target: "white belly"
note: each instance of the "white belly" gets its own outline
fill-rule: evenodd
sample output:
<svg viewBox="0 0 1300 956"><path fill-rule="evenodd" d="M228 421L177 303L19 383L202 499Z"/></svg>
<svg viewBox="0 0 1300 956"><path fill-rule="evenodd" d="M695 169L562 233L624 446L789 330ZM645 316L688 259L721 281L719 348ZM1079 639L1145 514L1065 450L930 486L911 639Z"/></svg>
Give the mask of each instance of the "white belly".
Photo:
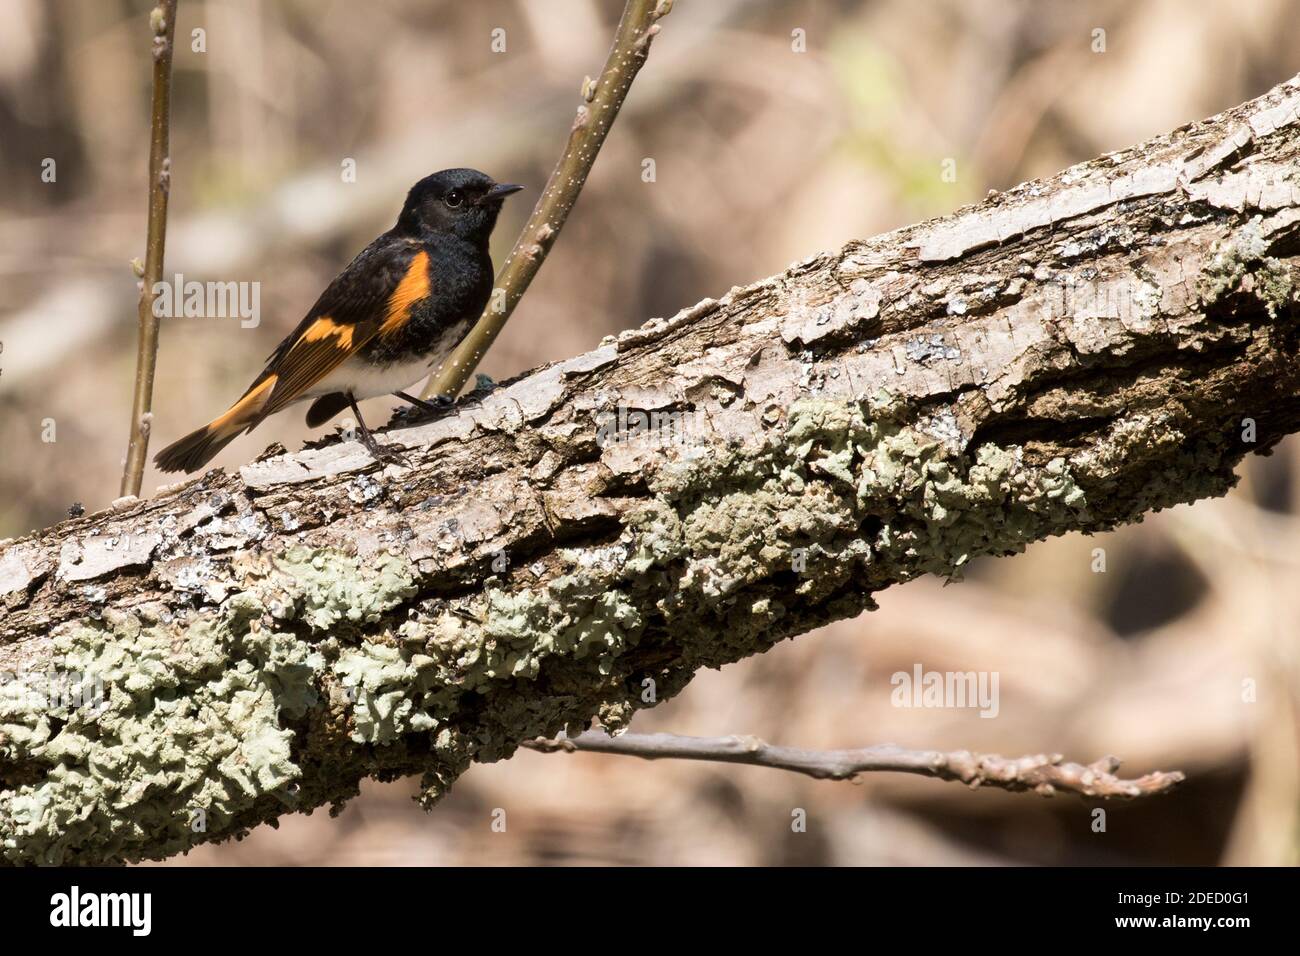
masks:
<svg viewBox="0 0 1300 956"><path fill-rule="evenodd" d="M329 373L315 385L303 394L302 398L312 398L336 392L350 393L358 400L390 394L399 390L405 390L428 376L431 371L432 362L426 358L381 367L354 360L346 361Z"/></svg>

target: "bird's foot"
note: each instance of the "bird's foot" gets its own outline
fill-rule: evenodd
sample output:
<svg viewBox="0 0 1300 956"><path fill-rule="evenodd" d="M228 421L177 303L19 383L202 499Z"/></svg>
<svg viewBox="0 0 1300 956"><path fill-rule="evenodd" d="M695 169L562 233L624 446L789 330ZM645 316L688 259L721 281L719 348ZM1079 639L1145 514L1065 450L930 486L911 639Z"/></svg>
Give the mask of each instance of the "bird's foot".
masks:
<svg viewBox="0 0 1300 956"><path fill-rule="evenodd" d="M376 450L370 450L372 455L380 465L395 464L408 469L413 467L409 459L400 451L394 448L389 447Z"/></svg>
<svg viewBox="0 0 1300 956"><path fill-rule="evenodd" d="M371 455L374 460L382 466L392 463L407 468L412 468L411 463L401 451L391 446L382 446L368 433L362 433L360 437L363 445Z"/></svg>
<svg viewBox="0 0 1300 956"><path fill-rule="evenodd" d="M403 392L394 392L395 396L410 404L408 408L401 408L394 412L393 419L405 422L420 421L431 417L440 416L455 403L455 399L445 395L437 395L431 400L424 400Z"/></svg>

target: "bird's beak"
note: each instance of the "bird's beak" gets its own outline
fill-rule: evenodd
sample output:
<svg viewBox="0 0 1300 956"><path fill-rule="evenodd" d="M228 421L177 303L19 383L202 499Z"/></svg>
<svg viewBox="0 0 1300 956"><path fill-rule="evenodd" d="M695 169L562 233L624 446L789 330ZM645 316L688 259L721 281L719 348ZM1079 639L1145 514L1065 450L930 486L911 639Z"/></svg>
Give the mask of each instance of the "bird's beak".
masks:
<svg viewBox="0 0 1300 956"><path fill-rule="evenodd" d="M503 199L507 196L523 189L523 185L504 183L499 183L494 185L483 194L481 201L485 202L499 199Z"/></svg>

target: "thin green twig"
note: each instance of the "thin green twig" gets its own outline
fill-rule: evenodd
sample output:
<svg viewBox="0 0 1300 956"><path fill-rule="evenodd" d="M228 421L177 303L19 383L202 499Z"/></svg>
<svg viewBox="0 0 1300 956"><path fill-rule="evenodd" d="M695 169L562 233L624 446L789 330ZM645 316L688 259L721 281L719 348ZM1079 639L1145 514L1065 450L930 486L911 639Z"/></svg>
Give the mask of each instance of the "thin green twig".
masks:
<svg viewBox="0 0 1300 956"><path fill-rule="evenodd" d="M139 494L147 455L152 413L152 398L159 334L159 318L154 314L155 286L162 278L170 178L169 131L172 67L177 0L160 0L149 16L152 31L153 83L149 172L149 199L146 253L138 309L139 332L135 384L128 445L120 491L122 496Z"/></svg>
<svg viewBox="0 0 1300 956"><path fill-rule="evenodd" d="M578 197L600 149L639 70L647 59L650 43L659 30L657 22L671 10L672 0L628 0L603 69L597 80L585 79L580 105L566 147L530 217L500 271L490 304L469 333L430 378L422 394L426 400L438 395L456 397L506 323L519 300L539 270Z"/></svg>

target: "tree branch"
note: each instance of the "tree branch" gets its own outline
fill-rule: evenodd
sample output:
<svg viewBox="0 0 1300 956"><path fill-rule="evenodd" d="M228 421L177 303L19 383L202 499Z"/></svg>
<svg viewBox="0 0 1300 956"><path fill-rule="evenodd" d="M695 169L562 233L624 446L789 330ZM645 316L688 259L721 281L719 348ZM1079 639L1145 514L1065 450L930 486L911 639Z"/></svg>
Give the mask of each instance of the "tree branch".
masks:
<svg viewBox="0 0 1300 956"><path fill-rule="evenodd" d="M152 414L152 398L159 334L159 319L153 312L156 284L161 280L164 260L170 177L169 134L171 86L177 0L160 0L149 16L152 31L153 83L149 172L149 202L146 257L141 275L141 289L138 307L138 351L129 439L120 491L123 496L139 494L147 456Z"/></svg>
<svg viewBox="0 0 1300 956"><path fill-rule="evenodd" d="M585 78L580 105L565 148L538 201L499 274L491 301L474 327L431 376L421 396L427 400L439 395L455 398L499 334L544 261L578 197L606 137L639 70L648 57L650 45L659 28L657 21L669 13L673 0L628 0L599 79Z"/></svg>
<svg viewBox="0 0 1300 956"><path fill-rule="evenodd" d="M1011 791L1032 791L1048 797L1060 790L1088 797L1141 797L1167 792L1186 778L1181 772L1153 772L1135 780L1124 780L1113 775L1121 763L1117 757L1106 756L1087 766L1065 761L1061 754L1008 758L994 754L975 754L964 750L951 752L912 750L889 744L850 750L819 751L773 745L752 736L692 737L669 734L625 733L616 737L597 731L588 731L576 736L526 741L521 746L541 752L586 752L631 756L649 760L666 758L742 764L792 771L818 779L854 781L862 773L887 771L911 773L949 781L959 781L973 787L990 786Z"/></svg>
<svg viewBox="0 0 1300 956"><path fill-rule="evenodd" d="M1239 459L1300 428L1300 367L1294 291L1300 232L1300 85L1294 80L1238 108L930 222L857 243L605 341L596 349L462 402L450 413L389 431L414 465L378 467L358 442L331 440L292 454L278 447L231 475L218 472L0 546L0 734L0 853L10 862L105 862L158 857L357 793L360 780L423 772L425 802L434 802L472 762L505 759L529 739L625 725L635 710L678 693L696 671L762 652L778 641L874 606L873 594L925 573L956 577L974 556L1011 554L1050 534L1102 531L1156 509L1226 492Z"/></svg>

